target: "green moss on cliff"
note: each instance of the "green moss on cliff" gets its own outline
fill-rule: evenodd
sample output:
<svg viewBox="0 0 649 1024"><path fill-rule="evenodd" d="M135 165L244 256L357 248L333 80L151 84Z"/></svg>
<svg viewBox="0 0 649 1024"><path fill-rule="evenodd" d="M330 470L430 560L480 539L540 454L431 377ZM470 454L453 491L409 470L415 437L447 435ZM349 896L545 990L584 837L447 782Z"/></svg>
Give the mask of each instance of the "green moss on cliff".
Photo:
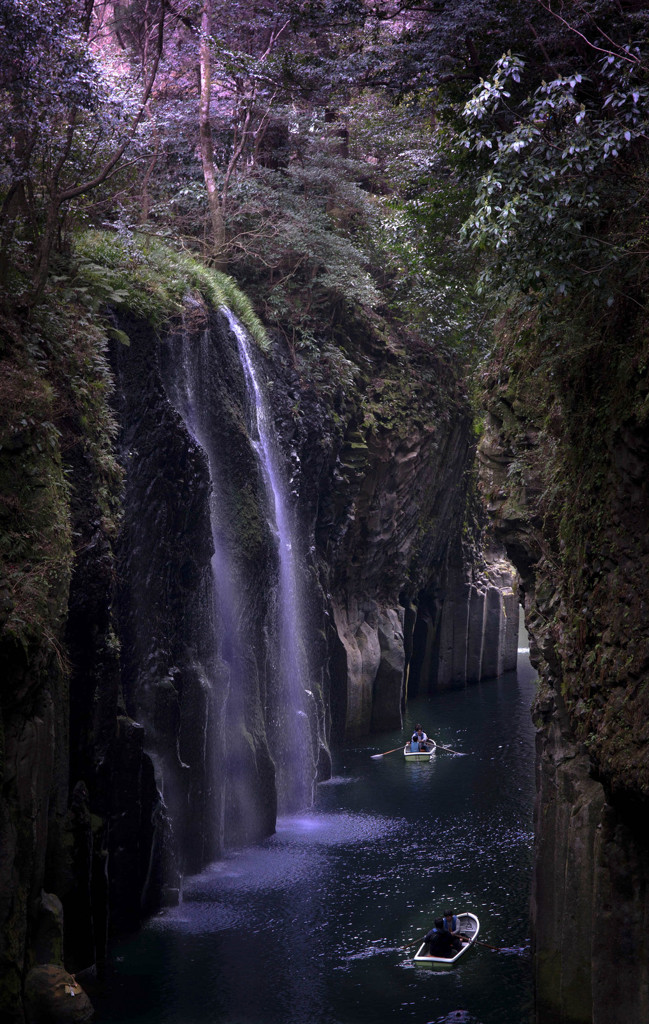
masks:
<svg viewBox="0 0 649 1024"><path fill-rule="evenodd" d="M43 340L31 329L22 334L15 323L5 319L0 326L0 407L4 410L0 429L0 561L3 586L8 594L2 630L2 647L13 664L18 657L24 667L28 662L33 644L59 651L59 630L65 610L72 560L68 483L64 474L60 448L58 393L47 373L47 364L42 354ZM15 684L10 672L2 672L3 696L10 701L9 687Z"/></svg>
<svg viewBox="0 0 649 1024"><path fill-rule="evenodd" d="M133 236L124 237L91 230L76 240L75 260L62 279L77 297L84 293L97 309L99 303L125 310L160 327L183 314L183 299L192 291L198 292L215 308L225 305L233 311L262 350L267 351L269 343L266 333L249 300L231 277L207 267L196 259L153 240L143 240Z"/></svg>
<svg viewBox="0 0 649 1024"><path fill-rule="evenodd" d="M100 232L88 232L79 239L73 260L60 260L43 304L35 308L28 319L12 313L8 297L0 329L0 406L3 411L0 434L0 626L4 643L21 650L24 665L32 659L31 645L51 647L61 659L60 636L74 556L70 522L70 479L65 470L66 460L81 457L89 463L94 481L93 492L102 516L101 526L108 536L116 535L122 475L113 453L115 424L108 404L113 385L105 354L110 334L128 344L128 339L102 311L107 307L126 310L160 327L182 313L184 296L196 290L213 306L227 304L242 321L260 346L267 349L268 339L251 306L232 279L166 247ZM248 533L254 534L252 518L247 515Z"/></svg>
<svg viewBox="0 0 649 1024"><path fill-rule="evenodd" d="M234 494L234 529L238 543L249 559L253 560L258 557L263 545L265 536L263 523L257 497L253 488L250 483L246 483Z"/></svg>

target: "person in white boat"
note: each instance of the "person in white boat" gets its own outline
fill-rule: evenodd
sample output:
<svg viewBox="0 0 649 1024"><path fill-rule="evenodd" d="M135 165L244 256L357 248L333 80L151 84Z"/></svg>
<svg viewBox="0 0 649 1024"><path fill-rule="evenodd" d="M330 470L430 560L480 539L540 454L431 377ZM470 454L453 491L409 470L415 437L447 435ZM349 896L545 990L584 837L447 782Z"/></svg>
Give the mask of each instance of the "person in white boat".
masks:
<svg viewBox="0 0 649 1024"><path fill-rule="evenodd" d="M449 909L444 911L444 929L449 933L456 943L456 948L461 948L462 940L468 938L460 930L460 925L458 917L455 911Z"/></svg>
<svg viewBox="0 0 649 1024"><path fill-rule="evenodd" d="M450 958L456 955L458 945L461 945L460 940L454 940L450 934L444 929L444 920L441 918L435 920L434 927L428 932L424 938L426 945L425 953L430 956Z"/></svg>
<svg viewBox="0 0 649 1024"><path fill-rule="evenodd" d="M411 752L422 751L426 751L427 749L426 745L428 738L421 725L417 724L411 738Z"/></svg>

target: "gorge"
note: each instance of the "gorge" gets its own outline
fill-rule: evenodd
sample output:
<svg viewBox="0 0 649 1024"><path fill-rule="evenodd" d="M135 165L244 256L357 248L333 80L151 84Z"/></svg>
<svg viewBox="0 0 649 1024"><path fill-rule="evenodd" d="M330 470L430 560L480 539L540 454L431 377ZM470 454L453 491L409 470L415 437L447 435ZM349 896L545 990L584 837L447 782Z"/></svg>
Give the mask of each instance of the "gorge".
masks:
<svg viewBox="0 0 649 1024"><path fill-rule="evenodd" d="M177 331L159 337L143 321L119 319L131 345L112 344L118 458L122 468L122 515L115 541L114 567L101 521L88 522L88 503L78 505L74 527L84 553L71 579L66 639L70 660L70 751L73 795L72 813L62 813L53 837L51 777L34 789L32 767L45 753L35 744L26 760L20 738L30 731L28 707L15 706L4 734L17 796L37 809L52 858L13 883L16 899L5 925L26 942L37 941L41 910L30 926L30 893L53 890L60 896L66 923L66 964L79 971L105 954L107 938L134 927L157 906L177 900L182 878L232 848L272 833L276 812L310 805L314 783L330 776L330 743L401 724L408 676L411 692L427 693L433 685L465 685L469 649L472 678L497 674L516 663L518 595L476 565L473 584L450 550L461 545L464 501L452 484L469 463L469 409L460 423L426 395L415 434L409 409L408 438L376 431L365 443L355 392L338 390L336 414L280 350L263 356L233 314L193 297ZM14 850L13 873L34 862L8 828L3 849ZM298 766L282 763L296 730L305 737ZM71 464L73 494L88 488L87 467ZM441 528L422 540L420 521L434 509ZM50 728L48 758L55 759L64 734ZM400 374L413 357L403 350L393 363ZM261 387L273 393L275 419L270 419ZM106 656L111 655L112 692L106 692ZM24 667L25 688L42 688ZM416 498L404 516L401 493ZM455 408L462 411L463 395L456 383Z"/></svg>

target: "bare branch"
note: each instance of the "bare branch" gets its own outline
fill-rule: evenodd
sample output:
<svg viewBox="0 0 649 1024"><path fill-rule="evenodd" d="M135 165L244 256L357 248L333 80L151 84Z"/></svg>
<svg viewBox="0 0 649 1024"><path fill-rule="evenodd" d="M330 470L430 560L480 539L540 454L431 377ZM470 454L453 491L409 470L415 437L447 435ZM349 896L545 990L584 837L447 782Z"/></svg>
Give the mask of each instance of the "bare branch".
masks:
<svg viewBox="0 0 649 1024"><path fill-rule="evenodd" d="M572 25L558 13L553 10L549 1L541 0L536 1L550 14L564 25L570 31L577 36L591 49L606 55L610 55L612 51L598 46L592 42L581 32L576 27ZM641 66L639 59L631 56L627 50L617 44L603 32L602 33L611 43L614 48L617 56L633 66Z"/></svg>

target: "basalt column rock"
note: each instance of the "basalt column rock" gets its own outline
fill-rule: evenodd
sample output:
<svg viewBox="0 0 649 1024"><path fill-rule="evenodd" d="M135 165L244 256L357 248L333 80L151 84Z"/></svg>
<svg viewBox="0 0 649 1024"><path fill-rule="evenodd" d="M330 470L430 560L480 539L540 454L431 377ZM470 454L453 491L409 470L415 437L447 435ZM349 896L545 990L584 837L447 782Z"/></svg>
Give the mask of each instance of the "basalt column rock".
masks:
<svg viewBox="0 0 649 1024"><path fill-rule="evenodd" d="M122 427L118 445L125 472L124 515L118 541L119 569L119 629L121 649L121 679L126 708L135 725L130 729L124 721L129 750L134 757L138 743L152 760L151 781L158 791L160 808L167 807L167 830L174 828L173 844L180 859L186 845L196 851L196 863L203 861L209 840L203 798L194 799L191 813L187 808L187 792L204 793L207 787L202 721L207 720L206 703L198 673L193 671L193 653L196 644L191 623L198 620L200 602L209 592L209 560L211 553L207 499L209 485L202 455L189 441L166 396L160 375L157 339L148 324L126 321L122 325L132 342L128 349L115 345L113 355L117 384L117 412ZM185 720L191 715L195 721L190 742L197 757L184 757L179 743ZM165 816L164 810L156 816L161 823Z"/></svg>
<svg viewBox="0 0 649 1024"><path fill-rule="evenodd" d="M468 557L464 556L461 545L457 544L457 549L447 561L443 585L436 594L426 593L420 596L415 633L418 638L417 651L411 669L411 694L460 687L516 669L518 642L519 612L518 577L513 567L502 556L490 555L478 566L471 565Z"/></svg>
<svg viewBox="0 0 649 1024"><path fill-rule="evenodd" d="M414 429L408 438L397 439L385 433L369 437L361 468L355 464L351 489L344 519L338 523L338 534L331 537L327 558L332 561L332 603L341 641L347 654L346 663L347 713L345 731L350 735L400 727L405 694L404 592L415 589L412 581L424 578L429 572L443 572L446 549L462 499L450 479L468 455L468 438L460 425L450 425L445 430ZM449 475L447 492L443 491L445 473ZM340 473L345 473L342 450Z"/></svg>
<svg viewBox="0 0 649 1024"><path fill-rule="evenodd" d="M130 348L114 350L119 388L120 450L125 470L125 514L119 543L121 588L119 592L123 687L128 711L144 728L144 747L154 763L156 784L161 796L160 823L166 819L171 848L181 870L196 871L222 851L224 845L245 842L271 833L275 822L274 767L267 747L262 696L267 686L263 638L274 560L269 532L262 510L259 475L245 425L243 377L236 346L222 315L192 301L185 325L160 340L147 324L123 323L132 340ZM215 527L233 553L233 564L221 569L213 563ZM242 644L224 624L229 621L238 623ZM200 360L200 371L188 376L190 359ZM218 480L210 453L219 453ZM231 576L241 583L235 597L230 584Z"/></svg>
<svg viewBox="0 0 649 1024"><path fill-rule="evenodd" d="M634 344L644 350L646 332L634 338L627 325L618 349L592 336L587 324L588 345L571 347L558 338L553 373L542 380L536 370L546 357L548 338L526 334L524 346L511 345L504 362L510 369L487 378L488 417L480 451L482 483L499 538L520 573L532 660L542 677L534 712L538 753L532 917L535 986L538 1024L618 1024L649 1019L649 844L645 824L649 810L649 702L647 691L649 612L645 585L649 571L649 434L645 415L629 402L629 394L648 395L643 363L630 358Z"/></svg>
<svg viewBox="0 0 649 1024"><path fill-rule="evenodd" d="M449 547L461 533L465 504L465 471L472 457L470 408L450 365L424 345L373 340L361 333L351 337L345 358L355 358L359 376L355 391L338 388L331 397L335 406L309 401L304 387L297 393L306 415L297 425L297 447L301 462L296 482L304 509L311 512L310 528L320 584L330 624L329 668L333 735L337 738L400 727L406 696L409 660L436 656L416 626L420 593L442 593ZM308 428L310 418L321 420L318 432ZM322 436L330 438L328 454L323 455ZM419 651L421 639L428 653ZM439 606L432 615L438 622ZM434 607L434 595L426 607ZM317 504L308 496L317 494Z"/></svg>
<svg viewBox="0 0 649 1024"><path fill-rule="evenodd" d="M331 380L326 388L310 374L323 375L323 355L315 368L306 361L287 356L280 341L273 346L273 406L288 460L294 464L292 483L298 498L307 541L309 572L316 575L321 600L311 608L314 621L321 621L328 648L327 671L333 739L400 727L407 695L430 691L437 683L465 685L471 644L471 679L492 672L497 673L515 666L518 610L512 567L501 580L496 568L479 576L462 544L470 469L474 455L471 409L452 365L431 347L411 339L373 338L366 329L349 333L344 356L332 354ZM491 586L498 601L498 616L485 615L485 596Z"/></svg>
<svg viewBox="0 0 649 1024"><path fill-rule="evenodd" d="M382 609L374 602L366 601L361 608L353 602L344 607L334 601L331 606L340 650L338 669L347 681L346 694L346 731L349 735L362 734L368 731L380 731L393 727L396 719L400 722L400 704L402 696L405 662L402 609Z"/></svg>

